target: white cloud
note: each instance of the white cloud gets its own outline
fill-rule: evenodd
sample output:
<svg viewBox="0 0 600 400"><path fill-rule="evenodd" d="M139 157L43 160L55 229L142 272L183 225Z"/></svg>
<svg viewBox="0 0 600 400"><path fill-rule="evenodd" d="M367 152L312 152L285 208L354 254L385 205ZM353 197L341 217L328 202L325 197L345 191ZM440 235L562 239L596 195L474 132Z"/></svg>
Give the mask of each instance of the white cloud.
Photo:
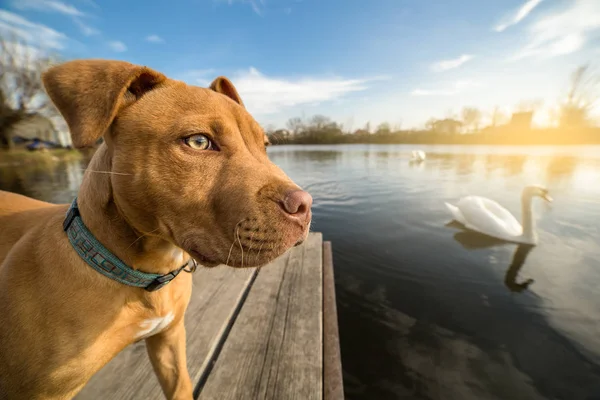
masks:
<svg viewBox="0 0 600 400"><path fill-rule="evenodd" d="M89 36L96 35L100 33L100 31L95 28L92 27L83 22L81 19L74 17L73 22L77 25L80 30L85 36Z"/></svg>
<svg viewBox="0 0 600 400"><path fill-rule="evenodd" d="M34 44L44 49L64 49L67 38L64 34L42 24L34 23L19 15L5 10L0 10L0 34L8 36L9 40L14 39L25 41L30 44Z"/></svg>
<svg viewBox="0 0 600 400"><path fill-rule="evenodd" d="M164 39L157 35L153 34L146 37L146 41L153 43L163 43L165 42Z"/></svg>
<svg viewBox="0 0 600 400"><path fill-rule="evenodd" d="M598 37L600 33L600 0L573 0L568 7L542 17L529 27L529 43L511 59L516 60L532 56L551 57L574 53L584 48L589 39L594 36Z"/></svg>
<svg viewBox="0 0 600 400"><path fill-rule="evenodd" d="M89 16L72 5L56 0L14 0L12 4L14 8L22 10L31 10L62 14L72 18L74 23L85 36L90 36L100 34L99 30L83 22L82 17ZM87 3L95 8L99 7L92 1Z"/></svg>
<svg viewBox="0 0 600 400"><path fill-rule="evenodd" d="M443 60L435 63L431 66L432 70L439 72L457 68L469 61L473 59L474 55L464 54L455 59Z"/></svg>
<svg viewBox="0 0 600 400"><path fill-rule="evenodd" d="M275 113L282 109L308 104L313 105L339 99L350 93L367 90L369 79L317 78L288 79L272 77L267 77L254 68L250 68L249 70L238 74L233 77L233 81L249 110L254 113L261 114Z"/></svg>
<svg viewBox="0 0 600 400"><path fill-rule="evenodd" d="M481 83L473 81L467 80L462 80L455 82L451 85L443 85L447 87L440 89L424 89L418 88L412 91L410 95L417 96L449 96L456 95L472 88L480 87Z"/></svg>
<svg viewBox="0 0 600 400"><path fill-rule="evenodd" d="M411 92L411 95L416 96L447 96L456 94L456 91L452 90L441 90L421 89L417 88Z"/></svg>
<svg viewBox="0 0 600 400"><path fill-rule="evenodd" d="M226 4L231 5L235 3L239 3L246 4L250 5L252 9L257 15L262 16L266 4L266 0L214 0L217 2L224 3L228 3Z"/></svg>
<svg viewBox="0 0 600 400"><path fill-rule="evenodd" d="M16 0L11 4L16 8L22 10L32 10L50 12L56 12L70 16L75 17L80 17L85 15L84 13L73 6L57 0Z"/></svg>
<svg viewBox="0 0 600 400"><path fill-rule="evenodd" d="M90 36L100 34L99 30L83 22L82 18L88 15L71 5L57 0L14 0L12 4L15 8L22 10L32 10L62 14L71 17L74 23L85 36ZM99 7L93 2L87 3L95 8Z"/></svg>
<svg viewBox="0 0 600 400"><path fill-rule="evenodd" d="M96 8L94 9L98 9L100 8L97 3L93 0L79 0L84 3L85 3L91 7Z"/></svg>
<svg viewBox="0 0 600 400"><path fill-rule="evenodd" d="M211 79L213 79L217 76L216 74L216 70L211 68L206 69L199 69L187 71L180 79L191 83L192 84L202 86L209 86L211 82Z"/></svg>
<svg viewBox="0 0 600 400"><path fill-rule="evenodd" d="M249 111L254 114L259 115L273 114L296 107L307 105L315 105L338 100L351 93L367 90L371 81L386 79L386 77L378 77L367 79L346 79L338 77L328 78L296 78L270 77L263 74L256 69L252 67L247 70L236 73L229 77L235 86ZM207 87L216 75L213 70L198 70L187 73L187 81Z"/></svg>
<svg viewBox="0 0 600 400"><path fill-rule="evenodd" d="M108 44L111 49L116 52L123 52L127 51L127 47L123 42L119 41L112 41L108 43Z"/></svg>
<svg viewBox="0 0 600 400"><path fill-rule="evenodd" d="M517 24L526 18L543 0L528 0L520 7L510 16L506 18L495 27L495 31L499 32L503 31L509 27Z"/></svg>

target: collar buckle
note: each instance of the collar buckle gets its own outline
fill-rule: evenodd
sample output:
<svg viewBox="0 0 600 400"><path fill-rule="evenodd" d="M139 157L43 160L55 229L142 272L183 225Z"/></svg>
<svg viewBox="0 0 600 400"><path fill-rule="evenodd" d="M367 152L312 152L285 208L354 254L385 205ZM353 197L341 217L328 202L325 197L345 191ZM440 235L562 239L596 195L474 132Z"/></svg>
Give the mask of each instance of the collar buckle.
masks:
<svg viewBox="0 0 600 400"><path fill-rule="evenodd" d="M164 275L158 277L153 280L149 285L145 287L145 290L150 292L155 291L161 288L167 284L175 278L187 264L182 267L176 270L170 272Z"/></svg>
<svg viewBox="0 0 600 400"><path fill-rule="evenodd" d="M197 268L197 264L196 260L192 258L190 261L179 268L164 275L158 277L153 280L149 285L145 287L145 290L150 292L155 291L161 288L171 281L182 271L189 273L193 273Z"/></svg>

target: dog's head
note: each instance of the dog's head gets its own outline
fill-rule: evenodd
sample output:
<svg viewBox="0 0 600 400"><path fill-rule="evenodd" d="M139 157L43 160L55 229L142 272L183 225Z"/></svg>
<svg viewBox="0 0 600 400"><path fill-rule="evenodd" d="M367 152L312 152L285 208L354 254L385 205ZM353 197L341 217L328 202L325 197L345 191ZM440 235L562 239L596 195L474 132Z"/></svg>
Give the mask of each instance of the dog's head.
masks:
<svg viewBox="0 0 600 400"><path fill-rule="evenodd" d="M104 136L104 157L109 158L111 196L123 217L137 232L162 237L186 251L204 265L256 266L265 264L305 239L310 226L312 198L267 158L266 148L268 141L262 129L247 111L236 89L227 78L219 77L207 88L190 86L180 81L172 80L149 68L118 61L96 60L76 60L53 67L42 76L46 91L65 119L70 129L73 143L77 147L87 147Z"/></svg>

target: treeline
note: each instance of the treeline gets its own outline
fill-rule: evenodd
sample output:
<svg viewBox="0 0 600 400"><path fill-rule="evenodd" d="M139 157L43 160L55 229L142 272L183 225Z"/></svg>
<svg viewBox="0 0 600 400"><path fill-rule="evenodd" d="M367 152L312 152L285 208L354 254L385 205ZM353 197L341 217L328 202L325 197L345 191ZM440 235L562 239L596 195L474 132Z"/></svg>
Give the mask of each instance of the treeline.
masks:
<svg viewBox="0 0 600 400"><path fill-rule="evenodd" d="M534 114L542 105L540 101L526 101L519 104L515 113L510 116L504 113L497 107L489 113L485 113L476 107L463 107L460 117L452 116L440 119L430 118L424 125L424 129L408 129L393 128L387 123L382 123L373 130L368 123L363 129L351 130L323 115L316 115L309 119L293 118L287 122L287 129L266 129L273 144L332 144L343 143L406 144L506 144L600 144L600 130L590 116L591 110L600 98L600 75L591 71L589 65L584 65L575 69L571 77L566 95L558 102L559 106L550 110L550 122L555 128L533 129L531 125ZM489 116L489 126L481 129L484 113Z"/></svg>
<svg viewBox="0 0 600 400"><path fill-rule="evenodd" d="M370 130L368 125L364 128L349 132L344 130L342 125L323 116L319 115L303 122L298 117L287 122L290 129L268 130L267 134L272 144L276 145L291 144L421 144L479 144L518 145L553 145L576 144L600 144L600 128L593 126L583 126L536 129L508 124L494 127L489 126L483 129L464 131L441 130L438 126L434 124L425 129L413 130L392 129L388 123L381 124L375 130Z"/></svg>

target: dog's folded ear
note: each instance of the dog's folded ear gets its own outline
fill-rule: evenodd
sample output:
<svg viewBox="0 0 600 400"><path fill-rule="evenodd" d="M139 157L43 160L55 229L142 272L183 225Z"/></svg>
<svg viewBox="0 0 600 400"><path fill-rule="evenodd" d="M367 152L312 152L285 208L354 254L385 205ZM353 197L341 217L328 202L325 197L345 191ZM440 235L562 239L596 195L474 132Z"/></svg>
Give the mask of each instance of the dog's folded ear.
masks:
<svg viewBox="0 0 600 400"><path fill-rule="evenodd" d="M221 76L215 79L210 85L210 89L214 91L222 94L228 97L243 107L245 107L235 87L228 78Z"/></svg>
<svg viewBox="0 0 600 400"><path fill-rule="evenodd" d="M84 147L93 145L109 128L125 99L125 93L130 92L129 98L138 98L167 79L164 75L149 68L121 61L103 60L74 60L50 68L42 76L42 80L48 95L66 121L70 130L74 147Z"/></svg>

